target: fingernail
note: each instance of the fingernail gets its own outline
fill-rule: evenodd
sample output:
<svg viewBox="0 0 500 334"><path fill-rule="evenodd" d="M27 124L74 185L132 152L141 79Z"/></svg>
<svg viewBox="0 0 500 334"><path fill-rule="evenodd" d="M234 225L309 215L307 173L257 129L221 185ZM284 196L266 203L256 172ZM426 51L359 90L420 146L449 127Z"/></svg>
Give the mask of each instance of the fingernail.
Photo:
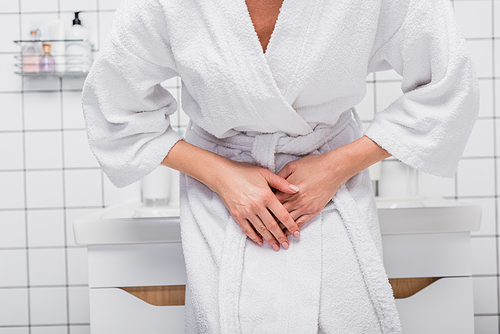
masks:
<svg viewBox="0 0 500 334"><path fill-rule="evenodd" d="M279 248L278 244L275 244L272 246L275 251L279 251L280 246Z"/></svg>
<svg viewBox="0 0 500 334"><path fill-rule="evenodd" d="M264 244L260 241L257 242L259 246L262 246Z"/></svg>
<svg viewBox="0 0 500 334"><path fill-rule="evenodd" d="M286 251L289 247L289 244L287 242L283 242L282 245L282 246Z"/></svg>
<svg viewBox="0 0 500 334"><path fill-rule="evenodd" d="M299 238L300 236L300 232L298 231L296 231L292 234L296 237Z"/></svg>
<svg viewBox="0 0 500 334"><path fill-rule="evenodd" d="M289 184L289 188L294 191L297 192L299 191L299 187L298 187L295 185L291 184L290 186Z"/></svg>

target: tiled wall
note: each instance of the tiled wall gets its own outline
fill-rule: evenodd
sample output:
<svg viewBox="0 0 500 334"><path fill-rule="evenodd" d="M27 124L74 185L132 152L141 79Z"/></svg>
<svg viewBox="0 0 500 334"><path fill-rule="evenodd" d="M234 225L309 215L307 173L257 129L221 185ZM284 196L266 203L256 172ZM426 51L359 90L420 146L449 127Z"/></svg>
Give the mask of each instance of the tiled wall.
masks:
<svg viewBox="0 0 500 334"><path fill-rule="evenodd" d="M80 96L83 79L67 78L24 79L14 74L14 57L19 48L11 41L28 37L28 31L39 22L47 22L61 17L69 27L74 10L84 10L80 18L89 29L96 50L104 39L119 0L0 0L0 307L0 334L89 333L86 250L73 242L72 225L73 219L107 205L140 199L138 184L117 190L102 174L88 148L80 104ZM498 179L497 152L500 148L496 132L498 126L496 116L497 75L500 71L497 48L500 35L500 0L453 0L456 15L475 62L480 81L482 98L480 115L455 179L446 179L420 174L420 192L425 195L455 198L483 206L482 228L472 236L476 333L499 334L498 209ZM392 71L369 76L366 98L358 108L366 126L375 112L384 108L400 94L400 77ZM392 194L401 188L394 174L404 169L396 160L383 161L383 180L380 187L381 195ZM187 119L181 112L173 117L173 123L182 129L187 125ZM165 83L174 96L180 97L178 79Z"/></svg>

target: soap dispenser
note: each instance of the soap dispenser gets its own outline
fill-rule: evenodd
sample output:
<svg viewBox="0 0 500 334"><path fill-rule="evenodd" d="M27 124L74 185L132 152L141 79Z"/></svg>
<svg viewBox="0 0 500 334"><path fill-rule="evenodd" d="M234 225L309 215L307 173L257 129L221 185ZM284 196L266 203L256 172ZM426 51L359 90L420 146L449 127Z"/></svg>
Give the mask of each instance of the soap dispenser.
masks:
<svg viewBox="0 0 500 334"><path fill-rule="evenodd" d="M87 29L82 26L79 16L80 12L75 12L75 16L72 25L66 34L67 43L66 44L66 55L67 59L66 66L67 64L66 71L73 72L86 72L90 69L91 49L89 42L88 44L89 34ZM81 41L75 41L77 40L83 40Z"/></svg>

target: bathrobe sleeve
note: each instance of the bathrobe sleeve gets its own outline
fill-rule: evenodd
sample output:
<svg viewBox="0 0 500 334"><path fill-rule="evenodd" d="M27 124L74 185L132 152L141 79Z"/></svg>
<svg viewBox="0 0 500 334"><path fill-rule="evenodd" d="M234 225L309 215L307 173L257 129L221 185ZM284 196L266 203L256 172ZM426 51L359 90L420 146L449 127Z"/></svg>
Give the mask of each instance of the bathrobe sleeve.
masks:
<svg viewBox="0 0 500 334"><path fill-rule="evenodd" d="M144 177L158 166L176 142L183 138L171 128L169 118L177 109L177 103L173 96L159 84L164 81L177 75L172 53L168 42L165 18L160 4L155 0L123 1L116 12L110 33L91 69L83 88L82 103L90 146L102 168L113 184L119 187L128 185Z"/></svg>
<svg viewBox="0 0 500 334"><path fill-rule="evenodd" d="M421 171L440 176L452 177L456 172L458 164L475 121L479 108L479 92L477 78L463 38L458 30L450 0L409 0L403 17L395 28L389 23L398 21L392 16L389 22L381 22L369 66L369 72L394 68L403 78L401 88L404 94L385 109L377 113L365 134L395 157L404 163Z"/></svg>

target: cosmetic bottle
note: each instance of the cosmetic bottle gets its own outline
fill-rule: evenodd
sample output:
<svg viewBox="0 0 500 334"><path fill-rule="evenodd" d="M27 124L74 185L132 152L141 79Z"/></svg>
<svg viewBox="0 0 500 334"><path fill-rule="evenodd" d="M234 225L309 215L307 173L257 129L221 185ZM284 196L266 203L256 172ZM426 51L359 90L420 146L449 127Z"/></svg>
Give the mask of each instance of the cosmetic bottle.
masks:
<svg viewBox="0 0 500 334"><path fill-rule="evenodd" d="M44 53L43 57L40 60L39 67L40 72L55 72L56 70L56 66L54 57L51 54L51 44L45 43L43 43L43 47Z"/></svg>
<svg viewBox="0 0 500 334"><path fill-rule="evenodd" d="M90 67L91 46L88 42L89 37L89 33L87 29L81 25L81 21L79 18L79 12L75 12L75 16L72 27L66 32L66 55L67 59L66 66L66 71L73 72L87 72ZM75 40L84 40L82 41L73 41Z"/></svg>
<svg viewBox="0 0 500 334"><path fill-rule="evenodd" d="M42 51L40 46L40 42L38 40L38 30L31 30L31 41L27 43L22 49L22 65L23 63L22 70L24 72L39 72L39 65L40 59L42 55Z"/></svg>
<svg viewBox="0 0 500 334"><path fill-rule="evenodd" d="M54 58L56 66L56 72L61 73L65 71L65 61L66 63L65 54L65 41L64 43L65 36L64 25L62 19L58 19L53 21L48 24L50 33L51 45L51 54Z"/></svg>

